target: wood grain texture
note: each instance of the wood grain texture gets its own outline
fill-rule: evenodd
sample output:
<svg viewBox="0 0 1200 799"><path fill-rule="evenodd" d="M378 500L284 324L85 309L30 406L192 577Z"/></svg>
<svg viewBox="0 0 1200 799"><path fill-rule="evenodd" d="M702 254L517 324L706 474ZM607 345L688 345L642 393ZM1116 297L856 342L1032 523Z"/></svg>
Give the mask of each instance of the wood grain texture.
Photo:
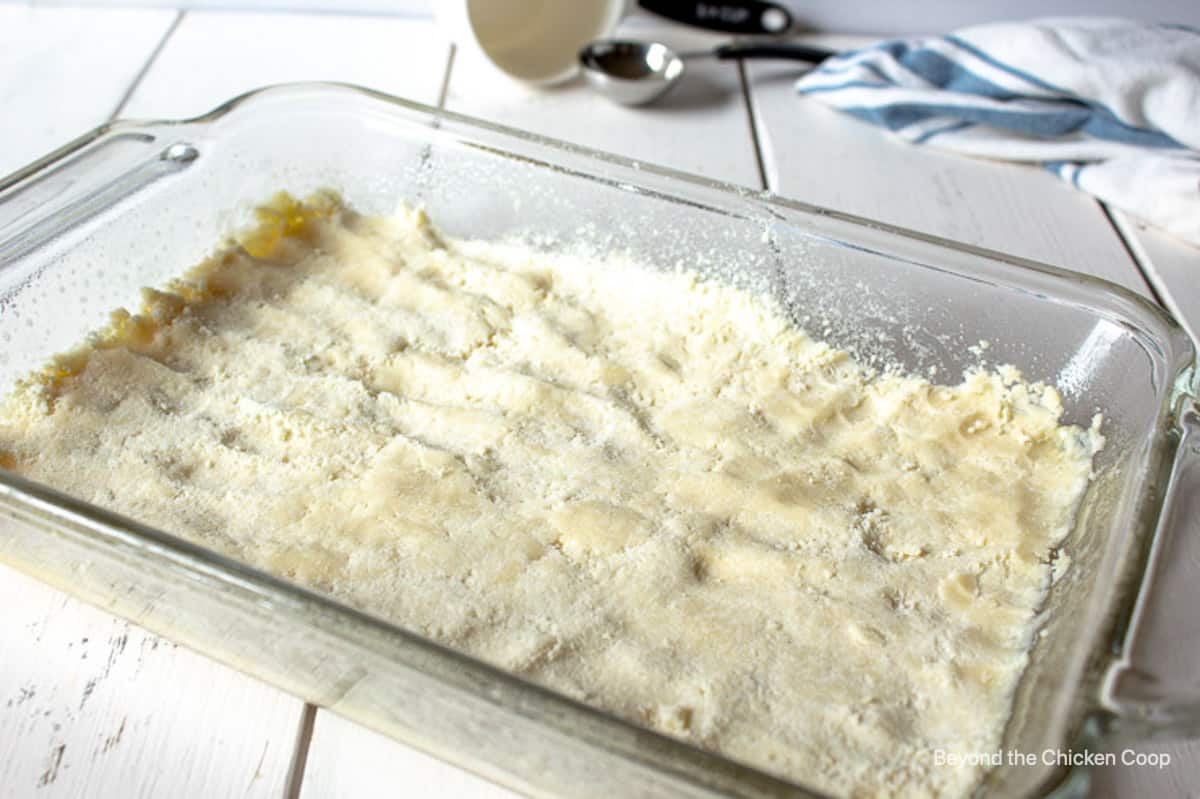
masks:
<svg viewBox="0 0 1200 799"><path fill-rule="evenodd" d="M660 102L639 109L616 105L595 94L579 78L564 86L540 89L523 86L496 70L477 53L461 47L456 53L446 103L448 109L639 160L760 189L759 173L737 64L702 58L688 61L686 75ZM640 21L628 23L615 35L665 43L680 52L710 48L728 39L720 36Z"/></svg>
<svg viewBox="0 0 1200 799"><path fill-rule="evenodd" d="M751 63L747 66L754 113L769 189L784 196L1099 276L1144 293L1146 289L1119 238L1094 200L1041 169L961 157L902 142L877 128L829 108L816 99L800 97L793 88L802 68L780 63ZM813 37L810 42L841 50L869 40L844 37Z"/></svg>
<svg viewBox="0 0 1200 799"><path fill-rule="evenodd" d="M450 47L428 19L416 19L205 11L187 13L130 99L122 116L176 118L199 115L246 91L273 84L297 81L335 81L353 83L426 103L435 102L443 80Z"/></svg>
<svg viewBox="0 0 1200 799"><path fill-rule="evenodd" d="M109 119L177 14L171 10L46 9L0 4L0 102L4 120L0 127L0 177L7 174Z"/></svg>
<svg viewBox="0 0 1200 799"><path fill-rule="evenodd" d="M359 799L382 799L399 796L454 797L458 799L514 799L518 795L471 773L349 721L331 712L321 711L317 716L303 780L301 799L323 799L327 797L355 797Z"/></svg>
<svg viewBox="0 0 1200 799"><path fill-rule="evenodd" d="M302 702L65 595L8 568L0 569L0 687L0 795L41 797L136 796L280 797L291 760Z"/></svg>

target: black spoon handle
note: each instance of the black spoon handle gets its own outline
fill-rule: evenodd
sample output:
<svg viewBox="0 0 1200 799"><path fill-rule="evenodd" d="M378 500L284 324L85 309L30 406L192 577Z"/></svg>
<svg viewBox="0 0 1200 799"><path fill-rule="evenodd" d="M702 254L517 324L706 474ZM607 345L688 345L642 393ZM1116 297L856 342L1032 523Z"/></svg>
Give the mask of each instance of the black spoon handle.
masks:
<svg viewBox="0 0 1200 799"><path fill-rule="evenodd" d="M819 63L837 54L836 51L795 43L736 43L720 46L713 52L718 59L765 58L772 58L804 61L812 63Z"/></svg>
<svg viewBox="0 0 1200 799"><path fill-rule="evenodd" d="M716 0L708 2L701 0L639 0L639 5L645 10L685 24L731 33L748 34L780 34L791 28L793 20L789 11L781 5L760 0Z"/></svg>

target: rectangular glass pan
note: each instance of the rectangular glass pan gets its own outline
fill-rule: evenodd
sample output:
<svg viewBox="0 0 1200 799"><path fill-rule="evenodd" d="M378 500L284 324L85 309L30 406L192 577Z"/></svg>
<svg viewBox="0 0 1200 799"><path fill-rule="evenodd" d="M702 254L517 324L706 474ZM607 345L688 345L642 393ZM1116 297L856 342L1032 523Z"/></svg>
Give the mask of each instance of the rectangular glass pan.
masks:
<svg viewBox="0 0 1200 799"><path fill-rule="evenodd" d="M666 269L681 264L774 296L804 328L872 364L896 364L952 382L979 359L968 347L987 339L989 362L1016 364L1028 377L1060 386L1070 422L1085 425L1102 409L1108 441L1075 529L1063 547L1073 565L1052 589L1003 747L1028 752L1089 746L1116 719L1184 729L1196 720L1188 705L1160 693L1122 701L1110 687L1133 668L1123 641L1158 527L1182 517L1164 485L1195 478L1195 430L1182 425L1195 394L1195 351L1178 326L1146 301L1102 281L610 156L347 86L303 84L252 92L199 119L177 122L119 122L98 129L0 183L0 390L104 324L112 307L136 305L140 287L164 284L250 220L252 206L283 188L297 195L332 186L364 213L388 213L402 200L422 205L451 236L495 238L521 234L548 248L580 241ZM809 790L607 716L256 570L0 470L0 558L40 578L314 702L534 796L814 796ZM1027 796L1078 792L1087 772L1045 764L995 769L980 790L981 795Z"/></svg>

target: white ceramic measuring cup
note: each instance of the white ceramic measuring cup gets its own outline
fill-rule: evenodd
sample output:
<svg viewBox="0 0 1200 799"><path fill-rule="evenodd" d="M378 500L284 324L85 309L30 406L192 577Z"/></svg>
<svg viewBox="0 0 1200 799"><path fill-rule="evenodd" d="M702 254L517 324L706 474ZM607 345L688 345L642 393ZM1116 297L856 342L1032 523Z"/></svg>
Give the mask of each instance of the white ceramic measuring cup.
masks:
<svg viewBox="0 0 1200 799"><path fill-rule="evenodd" d="M572 78L579 70L578 52L588 42L605 37L613 31L627 10L627 0L438 0L435 6L438 21L458 47L476 50L499 69L517 80L536 85L552 85Z"/></svg>

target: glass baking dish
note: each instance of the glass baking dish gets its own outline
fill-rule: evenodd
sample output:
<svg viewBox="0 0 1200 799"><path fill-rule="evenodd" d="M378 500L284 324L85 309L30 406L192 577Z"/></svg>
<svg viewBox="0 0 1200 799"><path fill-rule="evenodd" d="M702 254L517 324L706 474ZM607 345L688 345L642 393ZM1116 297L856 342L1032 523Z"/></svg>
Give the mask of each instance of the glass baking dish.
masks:
<svg viewBox="0 0 1200 799"><path fill-rule="evenodd" d="M359 211L389 213L401 199L420 205L450 234L478 239L522 235L547 248L583 242L667 269L680 264L775 296L802 327L872 364L895 364L951 382L981 360L1016 364L1028 377L1059 385L1070 422L1085 425L1102 410L1107 441L1075 528L1058 555L1071 565L1051 589L1003 746L1024 753L1092 750L1117 733L1196 732L1199 693L1191 665L1199 640L1194 612L1145 612L1189 657L1148 659L1131 642L1136 611L1188 576L1177 567L1195 554L1200 427L1195 409L1196 353L1182 330L1160 310L1120 287L1061 270L627 160L348 86L299 84L254 91L192 121L118 122L99 128L0 183L0 390L105 323L110 309L137 303L139 287L159 285L201 259L230 232L250 222L252 207L282 188L300 196L320 187L336 187ZM294 585L0 469L0 558L46 581L273 684L518 790L540 796L815 796L811 790L607 716ZM979 795L1078 795L1087 787L1087 765L1039 761L1033 765L1003 764L989 772Z"/></svg>

